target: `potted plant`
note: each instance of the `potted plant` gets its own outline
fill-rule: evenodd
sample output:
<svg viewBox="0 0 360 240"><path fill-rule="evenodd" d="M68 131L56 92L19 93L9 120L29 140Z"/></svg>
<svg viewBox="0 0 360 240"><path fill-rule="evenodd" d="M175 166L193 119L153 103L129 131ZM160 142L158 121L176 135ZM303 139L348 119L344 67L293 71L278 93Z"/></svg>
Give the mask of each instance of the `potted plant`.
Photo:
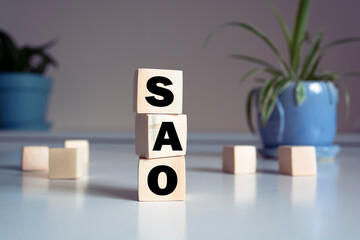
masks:
<svg viewBox="0 0 360 240"><path fill-rule="evenodd" d="M27 46L18 47L9 34L4 31L0 30L0 129L23 130L44 130L49 129L50 125L45 119L48 99L51 88L51 79L44 75L49 65L57 66L57 62L45 51L56 43L54 40L40 46L35 47Z"/></svg>
<svg viewBox="0 0 360 240"><path fill-rule="evenodd" d="M292 33L276 8L271 6L286 39L289 58L287 62L276 46L265 33L252 25L242 22L228 22L220 26L210 33L206 41L206 44L217 31L225 27L236 27L248 31L261 39L270 48L277 58L279 63L279 68L263 59L241 54L232 54L231 58L243 60L260 65L243 75L241 82L251 79L261 82L262 86L251 90L248 95L247 102L247 119L250 130L254 132L252 121L252 113L253 101L257 109L257 123L263 146L262 153L266 156L277 157L277 146L282 145L312 145L316 147L317 156L321 158L335 156L340 148L333 143L336 132L338 92L338 86L344 88L346 108L349 104L349 95L345 85L340 77L344 75L359 75L359 72L337 73L339 72L320 70L319 66L327 51L337 45L351 42L360 41L360 38L348 38L336 40L326 44L322 44L323 33L319 32L312 40L308 34L307 25L311 0L300 0ZM305 43L309 44L306 54L302 55ZM267 75L259 78L259 74Z"/></svg>

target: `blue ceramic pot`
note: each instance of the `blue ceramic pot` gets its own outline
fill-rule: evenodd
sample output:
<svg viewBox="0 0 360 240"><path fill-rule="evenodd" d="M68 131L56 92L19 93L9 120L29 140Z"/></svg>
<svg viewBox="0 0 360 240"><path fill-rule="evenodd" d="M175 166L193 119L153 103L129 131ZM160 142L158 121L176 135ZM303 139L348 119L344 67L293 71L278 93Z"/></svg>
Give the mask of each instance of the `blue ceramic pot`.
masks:
<svg viewBox="0 0 360 240"><path fill-rule="evenodd" d="M51 80L43 75L30 73L0 73L0 129L23 130L44 130L49 129L50 124L45 121L49 95L51 88Z"/></svg>
<svg viewBox="0 0 360 240"><path fill-rule="evenodd" d="M296 105L295 92L295 82L288 86L278 97L275 108L264 128L260 126L260 116L258 116L258 127L263 144L263 153L268 156L273 157L277 157L277 147L280 145L315 145L318 157L333 157L339 150L338 146L333 146L333 142L336 134L337 116L338 90L332 82L316 81L307 81L302 83L306 90L306 100L299 106Z"/></svg>

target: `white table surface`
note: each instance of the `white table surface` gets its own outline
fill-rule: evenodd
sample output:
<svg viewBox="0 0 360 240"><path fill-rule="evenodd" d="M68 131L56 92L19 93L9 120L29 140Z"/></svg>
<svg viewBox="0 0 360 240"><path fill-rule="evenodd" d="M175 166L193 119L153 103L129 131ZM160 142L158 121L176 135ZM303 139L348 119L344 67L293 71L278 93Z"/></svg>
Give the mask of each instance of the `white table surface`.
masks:
<svg viewBox="0 0 360 240"><path fill-rule="evenodd" d="M237 176L221 173L221 145L226 144L253 144L257 138L240 135L194 134L189 136L188 153L186 157L187 191L185 202L137 202L137 157L134 153L133 138L131 134L104 134L44 133L40 134L28 133L0 133L0 239L8 240L15 239L102 239L288 239L360 239L360 143L358 135L338 137L346 146L334 161L318 162L318 177L293 177L278 175L277 161L258 159L258 174ZM90 163L87 176L77 180L48 180L46 173L36 172L21 172L19 166L22 145L48 145L52 147L60 147L64 138L84 137L88 136L91 142Z"/></svg>

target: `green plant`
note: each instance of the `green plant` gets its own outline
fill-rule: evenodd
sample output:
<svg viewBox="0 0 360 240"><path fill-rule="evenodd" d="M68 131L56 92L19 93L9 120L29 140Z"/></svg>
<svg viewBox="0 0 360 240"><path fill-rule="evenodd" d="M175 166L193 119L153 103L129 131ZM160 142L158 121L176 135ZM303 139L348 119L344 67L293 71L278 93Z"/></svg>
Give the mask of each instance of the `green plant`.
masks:
<svg viewBox="0 0 360 240"><path fill-rule="evenodd" d="M0 30L0 72L25 72L38 73L43 74L46 70L49 65L58 66L57 61L48 54L46 50L51 47L56 43L56 40L52 40L40 46L35 47L27 46L18 47L14 41L9 34L4 31Z"/></svg>
<svg viewBox="0 0 360 240"><path fill-rule="evenodd" d="M259 65L259 67L253 68L241 77L241 83L251 78L263 84L258 95L258 107L261 118L261 126L265 125L274 109L278 95L292 82L296 82L295 93L297 105L301 105L306 98L306 91L301 81L319 80L320 81L332 81L338 83L343 87L345 94L345 102L348 109L350 100L347 88L340 77L344 75L360 75L360 72L350 72L342 73L330 71L324 71L319 69L319 65L328 50L333 47L342 44L351 42L360 41L360 38L346 38L333 41L323 45L322 42L323 35L321 31L311 40L307 30L308 19L311 0L300 0L293 28L291 33L286 23L276 8L272 4L271 6L274 13L285 37L289 56L289 60L287 62L276 46L267 35L257 28L244 22L228 22L221 25L208 35L205 44L207 44L216 32L225 27L238 27L251 33L263 40L276 56L279 63L279 68L272 64L259 58L241 54L233 54L229 56L232 58L247 61ZM257 89L252 89L249 93L247 99L247 121L250 129L253 133L255 130L251 120L252 112L252 103L256 94ZM303 57L302 53L305 42L310 42L307 52ZM253 78L262 73L268 74L268 77L262 78Z"/></svg>

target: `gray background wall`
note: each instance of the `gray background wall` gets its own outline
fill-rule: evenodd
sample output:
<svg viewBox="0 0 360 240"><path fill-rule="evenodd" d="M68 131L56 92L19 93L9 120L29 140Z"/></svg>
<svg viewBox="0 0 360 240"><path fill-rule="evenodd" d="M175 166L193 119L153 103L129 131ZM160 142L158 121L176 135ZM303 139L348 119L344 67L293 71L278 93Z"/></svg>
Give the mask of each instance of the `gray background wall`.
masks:
<svg viewBox="0 0 360 240"><path fill-rule="evenodd" d="M240 76L253 65L226 58L228 53L244 53L259 56L276 63L276 59L260 40L245 32L235 29L225 29L216 36L208 47L204 48L203 43L206 36L216 26L228 20L240 20L252 23L265 31L281 46L281 50L286 51L281 31L266 0L216 1L205 0L197 1L172 1L168 0L138 1L100 1L8 0L0 0L0 27L11 32L20 44L27 43L40 44L56 36L60 42L50 51L61 63L60 69L51 70L48 74L55 80L49 111L49 118L54 124L54 129L101 130L118 130L131 131L134 126L134 115L132 111L132 84L134 70L139 67L182 69L184 73L184 113L188 114L190 131L247 131L244 108L247 91L255 84L250 83L239 85ZM354 0L313 0L310 18L310 32L315 34L317 30L324 30L326 35L325 41L348 36L360 36L359 26L360 20L360 1ZM335 70L353 70L360 69L360 44L353 44L334 49L329 53L323 66ZM339 128L343 131L354 130L360 120L359 95L360 79L346 79L352 96L351 117L348 122L343 121L344 105L340 103ZM280 0L272 0L287 20L292 24L298 1Z"/></svg>

